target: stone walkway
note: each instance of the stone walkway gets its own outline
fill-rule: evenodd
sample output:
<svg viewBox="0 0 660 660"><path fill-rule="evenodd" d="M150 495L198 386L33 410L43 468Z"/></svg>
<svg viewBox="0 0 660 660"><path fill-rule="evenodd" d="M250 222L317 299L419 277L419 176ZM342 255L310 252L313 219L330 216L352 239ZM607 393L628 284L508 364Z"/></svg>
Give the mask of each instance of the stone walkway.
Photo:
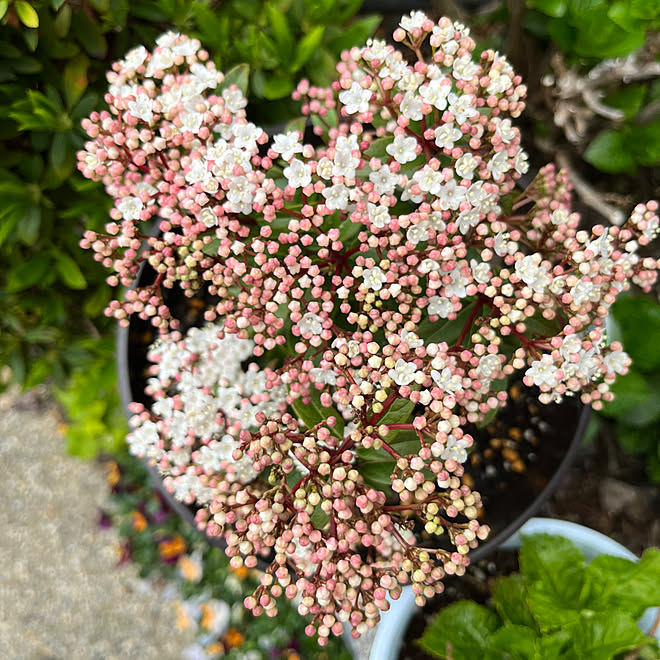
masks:
<svg viewBox="0 0 660 660"><path fill-rule="evenodd" d="M116 537L113 531L102 531L96 527L97 508L103 503L107 490L101 469L95 464L67 456L63 439L57 432L58 420L52 408L40 406L33 396L17 398L4 395L0 400L0 600L0 657L4 660L176 660L180 659L181 651L192 639L174 627L173 605L164 601L157 592L147 592L133 565L116 568Z"/></svg>

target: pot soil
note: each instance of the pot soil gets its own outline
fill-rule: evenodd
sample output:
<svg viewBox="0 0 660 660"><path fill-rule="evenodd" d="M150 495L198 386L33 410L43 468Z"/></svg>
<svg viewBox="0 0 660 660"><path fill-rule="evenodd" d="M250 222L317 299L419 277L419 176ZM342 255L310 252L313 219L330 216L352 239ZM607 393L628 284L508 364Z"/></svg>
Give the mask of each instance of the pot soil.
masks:
<svg viewBox="0 0 660 660"><path fill-rule="evenodd" d="M491 527L490 537L470 554L474 563L492 552L538 510L556 489L578 450L589 419L590 410L574 398L567 398L560 404L543 405L538 402L536 389L524 387L520 381L514 381L509 388L509 403L486 428L468 427L475 440L475 446L465 466L467 483L482 495L483 505L479 519ZM150 364L146 357L148 349L156 338L156 331L150 323L133 315L127 328L118 328L117 352L120 392L127 415L129 402L135 401L150 407L152 401L144 392ZM204 325L204 310L214 302L214 298L204 291L189 299L177 288L163 291L165 301L184 334L191 327ZM194 509L176 500L164 487L156 469L148 468L152 479L176 512L195 527ZM142 287L155 281L154 269L144 267L137 280ZM211 544L224 548L224 541L217 537L207 537Z"/></svg>

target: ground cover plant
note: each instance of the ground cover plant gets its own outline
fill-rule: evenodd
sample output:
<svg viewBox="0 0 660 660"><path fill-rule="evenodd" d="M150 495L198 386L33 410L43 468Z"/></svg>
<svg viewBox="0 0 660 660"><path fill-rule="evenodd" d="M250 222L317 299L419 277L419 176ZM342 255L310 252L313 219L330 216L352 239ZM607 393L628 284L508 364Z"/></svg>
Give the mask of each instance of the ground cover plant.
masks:
<svg viewBox="0 0 660 660"><path fill-rule="evenodd" d="M486 606L467 600L458 601L441 610L428 627L419 643L431 656L453 660L471 660L475 658L530 660L541 657L545 660L582 658L596 660L658 658L658 642L654 637L660 618L646 636L635 624L648 607L657 606L660 577L660 552L656 549L648 549L638 562L606 555L598 556L588 565L580 550L566 537L539 534L524 537L520 555L520 572L496 579L492 588L492 600Z"/></svg>
<svg viewBox="0 0 660 660"><path fill-rule="evenodd" d="M529 167L513 120L524 110L525 87L504 57L487 49L476 58L468 28L445 18L435 24L419 11L403 17L393 39L408 48L409 56L378 40L344 53L332 89L300 82L294 94L318 141L305 141L301 123L271 138L246 117L247 100L239 87L217 70L197 40L166 32L152 51L136 46L109 72L108 111L93 113L83 124L89 138L78 164L88 178L103 181L115 204L105 233L87 231L81 244L111 271L110 285L131 285L145 262L154 278L109 304L107 313L126 325L131 314L150 320L162 333L149 355L154 365L146 387L154 405L134 404L130 448L156 465L176 498L197 505L198 527L225 539L233 568L252 567L267 556L269 565L245 605L256 614L276 615L278 599L300 597L299 613L314 615L307 629L323 644L348 621L356 637L377 623L380 611L411 580L418 604L440 591L445 573L463 574L469 553L489 532L477 519L480 498L461 477L472 439L463 426L488 420L506 401L505 380L519 369L543 404L573 395L598 408L613 398L609 387L631 362L617 342L607 345L602 324L618 294L634 283L647 291L657 278L657 260L635 253L658 233L657 203L638 204L624 226L579 229L565 173L547 165L524 192L514 184ZM215 299L204 313L206 327L185 329L169 310L170 290L193 299L203 290ZM155 218L161 233L149 236Z"/></svg>

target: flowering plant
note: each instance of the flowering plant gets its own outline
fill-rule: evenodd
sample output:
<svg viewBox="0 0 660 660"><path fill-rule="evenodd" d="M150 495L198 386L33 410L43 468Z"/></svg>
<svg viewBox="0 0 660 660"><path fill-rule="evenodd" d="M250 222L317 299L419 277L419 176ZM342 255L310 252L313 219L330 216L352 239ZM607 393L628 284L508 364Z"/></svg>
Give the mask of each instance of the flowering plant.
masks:
<svg viewBox="0 0 660 660"><path fill-rule="evenodd" d="M314 140L304 141L303 124L272 138L246 119L246 100L236 86L226 86L197 41L169 33L160 38L153 54L137 47L109 72L108 112L95 113L83 124L91 139L78 159L84 175L103 181L116 203L105 235L88 232L81 243L114 273L108 282L131 286L144 262L155 271L154 283L130 290L107 310L124 325L132 313L151 320L163 336L152 348L151 409L135 403L131 450L157 464L178 498L198 504L197 522L210 535L224 535L232 565L254 567L260 554L271 561L247 607L274 616L278 597L300 597L299 612L311 615L321 643L349 622L356 637L373 625L409 579L420 603L441 590L444 573L464 573L469 551L489 532L477 519L480 497L461 479L472 438L464 429L504 405L503 379L523 368L525 383L538 386L542 403L581 391L582 401L600 407L616 374L625 372L630 361L619 345L604 343L603 321L618 292L634 282L647 289L656 278L657 261L634 254L658 232L657 204L639 205L625 226L578 231L579 217L570 211L569 182L549 164L523 193L514 184L529 166L512 120L523 111L525 88L504 57L487 49L476 59L468 29L443 17L437 25L416 11L402 20L393 37L412 51L412 64L392 46L378 40L344 54L331 90L300 83L294 94L313 129ZM203 290L215 300L203 317L210 325L184 331L167 304L174 286L192 299ZM160 236L148 236L148 221L159 218ZM424 536L444 538L446 545L420 542Z"/></svg>

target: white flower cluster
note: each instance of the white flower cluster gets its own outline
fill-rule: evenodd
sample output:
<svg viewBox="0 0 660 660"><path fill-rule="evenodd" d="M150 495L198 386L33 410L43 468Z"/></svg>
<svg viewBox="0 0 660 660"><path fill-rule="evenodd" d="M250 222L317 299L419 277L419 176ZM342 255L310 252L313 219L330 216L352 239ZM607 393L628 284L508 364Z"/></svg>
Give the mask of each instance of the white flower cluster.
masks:
<svg viewBox="0 0 660 660"><path fill-rule="evenodd" d="M194 499L202 505L211 501L220 474L230 482L249 483L257 476L248 457L235 461L231 456L238 447L238 435L241 429L254 429L257 425L256 416L260 411L270 418L277 416L285 404L286 388L282 386L266 390L265 373L253 362L244 371L242 363L253 355L253 342L228 334L218 338L223 326L218 324L200 328L191 328L182 341L167 340L156 343L147 356L154 363L156 375L148 380L147 391L155 397L150 414L137 415L130 420L134 429L127 439L131 453L148 459L157 466L166 478L165 483L178 499L190 502Z"/></svg>

